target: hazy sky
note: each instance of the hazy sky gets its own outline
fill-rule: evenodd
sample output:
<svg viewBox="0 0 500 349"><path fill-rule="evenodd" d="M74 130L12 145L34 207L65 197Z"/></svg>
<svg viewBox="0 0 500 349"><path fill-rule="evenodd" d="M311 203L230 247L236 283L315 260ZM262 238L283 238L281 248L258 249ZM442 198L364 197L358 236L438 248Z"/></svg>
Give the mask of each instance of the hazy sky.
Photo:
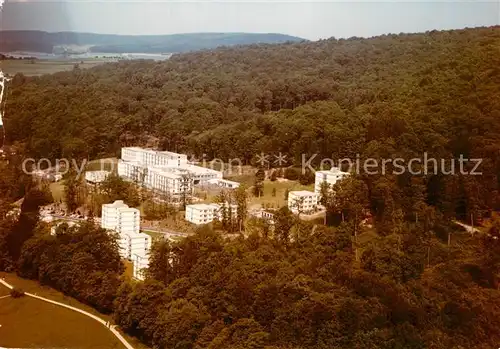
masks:
<svg viewBox="0 0 500 349"><path fill-rule="evenodd" d="M321 38L358 36L367 37L386 33L419 32L435 29L452 29L470 27L498 25L500 21L500 1L442 1L424 2L394 1L390 2L360 1L251 1L166 1L90 0L49 2L42 0L7 0L1 23L2 29L33 29L49 31L75 31L116 34L164 34L198 32L270 32L294 35L313 40Z"/></svg>

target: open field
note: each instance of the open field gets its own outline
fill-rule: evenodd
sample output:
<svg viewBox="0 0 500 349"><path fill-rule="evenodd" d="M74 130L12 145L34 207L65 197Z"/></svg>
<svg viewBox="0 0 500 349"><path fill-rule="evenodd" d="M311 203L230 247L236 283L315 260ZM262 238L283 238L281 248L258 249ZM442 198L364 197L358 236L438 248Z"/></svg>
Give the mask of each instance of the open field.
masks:
<svg viewBox="0 0 500 349"><path fill-rule="evenodd" d="M107 171L117 171L118 159L116 158L102 158L104 159L99 159L90 161L86 164L85 171L98 171L102 170Z"/></svg>
<svg viewBox="0 0 500 349"><path fill-rule="evenodd" d="M5 296L10 295L10 290L5 287L1 286L0 287L0 299Z"/></svg>
<svg viewBox="0 0 500 349"><path fill-rule="evenodd" d="M78 64L79 68L84 69L94 67L108 62L110 61L97 59L83 60L41 60L41 59L32 61L25 59L27 60L4 60L0 61L0 69L10 75L14 75L17 73L22 73L27 76L40 76L46 74L51 74L63 71L70 71L74 69L75 64Z"/></svg>
<svg viewBox="0 0 500 349"><path fill-rule="evenodd" d="M64 348L101 349L124 348L115 336L101 324L83 315L58 306L25 296L18 299L9 298L0 299L0 347ZM24 291L85 310L105 320L111 320L111 318L98 312L94 309L79 302L74 299L48 287L42 286L36 282L20 278L13 274L0 272L0 278L4 278L7 282ZM144 349L148 348L131 337L123 335L136 349ZM0 295L9 294L8 290L0 284Z"/></svg>
<svg viewBox="0 0 500 349"><path fill-rule="evenodd" d="M143 229L142 233L149 235L153 240L159 238L163 238L165 234L154 231L144 230Z"/></svg>
<svg viewBox="0 0 500 349"><path fill-rule="evenodd" d="M58 181L60 182L56 182L50 183L49 188L51 192L54 202L65 201L63 200L64 196L64 182L62 181Z"/></svg>
<svg viewBox="0 0 500 349"><path fill-rule="evenodd" d="M250 196L250 206L260 205L265 208L271 208L278 209L282 207L287 205L287 202L285 200L285 193L288 188L289 191L302 190L314 191L314 184L309 185L305 186L295 181L274 181L265 180L263 188L263 196L259 197ZM272 194L274 189L276 189L276 194L274 197Z"/></svg>
<svg viewBox="0 0 500 349"><path fill-rule="evenodd" d="M242 174L240 175L233 175L225 177L227 179L233 181L239 182L239 183L248 187L252 186L255 180L255 174Z"/></svg>
<svg viewBox="0 0 500 349"><path fill-rule="evenodd" d="M50 304L28 297L16 298L9 297L0 300L0 345L6 347L30 347L34 348L53 347L67 348L71 347L86 348L123 348L122 344L101 324L81 314L76 313L55 305Z"/></svg>
<svg viewBox="0 0 500 349"><path fill-rule="evenodd" d="M0 346L9 347L55 347L102 348L123 348L122 344L101 324L81 314L25 296L20 298L11 297L0 299ZM3 293L6 288L1 285Z"/></svg>

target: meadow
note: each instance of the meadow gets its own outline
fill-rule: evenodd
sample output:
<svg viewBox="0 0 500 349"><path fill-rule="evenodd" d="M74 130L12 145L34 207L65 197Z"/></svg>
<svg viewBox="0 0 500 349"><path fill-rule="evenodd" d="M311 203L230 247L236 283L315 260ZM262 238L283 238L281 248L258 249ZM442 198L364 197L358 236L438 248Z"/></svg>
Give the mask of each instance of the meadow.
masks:
<svg viewBox="0 0 500 349"><path fill-rule="evenodd" d="M11 297L0 298L0 347L15 348L52 348L111 349L124 347L113 334L101 324L94 320L76 312L26 296L15 299ZM9 283L27 292L82 309L98 316L105 320L112 320L107 316L99 313L95 310L51 288L42 286L36 282L19 278L15 275L0 272L0 278L4 278ZM127 340L137 349L143 349L147 348L136 340L132 340L126 336ZM9 290L0 284L0 297L9 294Z"/></svg>
<svg viewBox="0 0 500 349"><path fill-rule="evenodd" d="M252 195L249 195L249 202L250 206L260 205L264 208L278 209L284 206L287 206L287 202L285 199L285 195L286 191L299 191L301 190L314 191L314 184L308 185L302 185L296 181L291 181L286 180L282 181L275 181L265 180L263 183L263 195L259 197L256 197ZM275 195L272 194L275 190Z"/></svg>
<svg viewBox="0 0 500 349"><path fill-rule="evenodd" d="M24 60L4 60L0 61L0 69L10 75L14 75L17 73L21 73L27 76L40 76L46 74L51 74L63 71L72 71L77 63L79 68L84 69L90 68L109 62L109 60L101 59L71 60L47 60L39 59L31 61L26 59Z"/></svg>

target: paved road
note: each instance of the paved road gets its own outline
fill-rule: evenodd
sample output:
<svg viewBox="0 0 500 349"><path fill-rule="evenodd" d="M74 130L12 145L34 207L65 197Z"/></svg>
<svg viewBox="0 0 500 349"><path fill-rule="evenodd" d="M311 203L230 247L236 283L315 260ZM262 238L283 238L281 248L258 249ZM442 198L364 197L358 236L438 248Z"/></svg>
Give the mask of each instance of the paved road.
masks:
<svg viewBox="0 0 500 349"><path fill-rule="evenodd" d="M163 229L164 230L160 230L153 228L145 226L141 226L141 230L144 230L156 233L159 233L168 235L172 235L176 236L185 237L189 236L189 234L175 231Z"/></svg>
<svg viewBox="0 0 500 349"><path fill-rule="evenodd" d="M461 222L455 220L454 223L463 227L469 233L474 234L472 233L477 233L481 232L480 230L469 225L467 225Z"/></svg>
<svg viewBox="0 0 500 349"><path fill-rule="evenodd" d="M56 305L64 307L73 311L78 312L99 322L103 325L114 334L121 343L128 349L134 349L134 347L126 341L124 337L115 329L115 326L107 327L107 322L99 317L78 308L67 305L63 303L58 302L29 293L25 293L25 295L34 298ZM0 279L0 284L2 284L8 288L13 290L13 286L8 283L3 279Z"/></svg>

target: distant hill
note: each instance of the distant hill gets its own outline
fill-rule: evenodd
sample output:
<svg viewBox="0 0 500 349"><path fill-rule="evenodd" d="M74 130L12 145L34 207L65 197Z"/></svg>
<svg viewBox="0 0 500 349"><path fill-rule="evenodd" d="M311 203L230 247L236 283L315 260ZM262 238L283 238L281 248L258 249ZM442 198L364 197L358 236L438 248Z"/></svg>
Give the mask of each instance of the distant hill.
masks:
<svg viewBox="0 0 500 349"><path fill-rule="evenodd" d="M271 33L267 34L247 33L203 33L160 35L141 35L137 36L127 35L116 35L68 32L51 33L40 31L0 31L0 51L6 52L19 51L27 51L52 53L55 47L64 46L86 46L86 50L92 52L115 53L162 53L183 52L215 48L221 46L245 45L259 43L280 43L305 41L301 38L282 34Z"/></svg>

